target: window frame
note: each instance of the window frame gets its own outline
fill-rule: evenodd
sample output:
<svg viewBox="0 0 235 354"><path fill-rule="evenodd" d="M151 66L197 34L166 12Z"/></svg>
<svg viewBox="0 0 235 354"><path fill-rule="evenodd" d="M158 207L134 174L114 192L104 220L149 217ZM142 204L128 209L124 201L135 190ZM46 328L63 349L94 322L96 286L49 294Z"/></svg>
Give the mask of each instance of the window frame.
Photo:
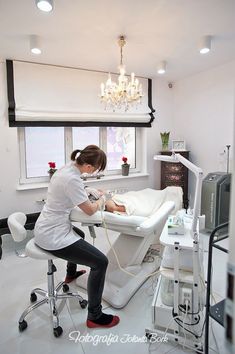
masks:
<svg viewBox="0 0 235 354"><path fill-rule="evenodd" d="M18 133L19 152L20 170L19 183L24 184L45 183L49 182L49 176L33 177L27 178L26 165L26 150L25 131L25 127L17 127ZM134 173L139 173L143 172L143 162L142 164L143 156L141 146L143 146L144 138L144 128L135 128L135 167L130 169L130 175ZM73 149L72 132L72 127L64 127L64 153L65 163L68 163L70 160L70 155ZM100 148L107 152L107 131L106 127L99 127L99 132ZM105 170L104 172L105 176L121 176L121 166L122 162L120 160L120 169L110 170Z"/></svg>

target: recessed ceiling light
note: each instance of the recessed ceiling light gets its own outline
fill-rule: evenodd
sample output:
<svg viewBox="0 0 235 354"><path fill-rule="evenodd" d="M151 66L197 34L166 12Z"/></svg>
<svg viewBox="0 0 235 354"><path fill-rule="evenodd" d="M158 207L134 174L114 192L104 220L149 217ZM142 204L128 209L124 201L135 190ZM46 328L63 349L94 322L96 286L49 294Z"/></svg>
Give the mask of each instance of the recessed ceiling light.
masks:
<svg viewBox="0 0 235 354"><path fill-rule="evenodd" d="M39 55L42 51L41 52L39 37L35 35L31 35L30 38L30 49L31 53Z"/></svg>
<svg viewBox="0 0 235 354"><path fill-rule="evenodd" d="M48 12L52 11L53 7L53 0L36 0L36 4L37 6L41 11Z"/></svg>
<svg viewBox="0 0 235 354"><path fill-rule="evenodd" d="M205 36L203 36L200 40L199 46L199 50L201 54L205 54L209 52L211 48L211 36L207 35Z"/></svg>
<svg viewBox="0 0 235 354"><path fill-rule="evenodd" d="M157 69L158 74L164 74L166 71L166 63L167 65L166 61L162 61L158 64Z"/></svg>

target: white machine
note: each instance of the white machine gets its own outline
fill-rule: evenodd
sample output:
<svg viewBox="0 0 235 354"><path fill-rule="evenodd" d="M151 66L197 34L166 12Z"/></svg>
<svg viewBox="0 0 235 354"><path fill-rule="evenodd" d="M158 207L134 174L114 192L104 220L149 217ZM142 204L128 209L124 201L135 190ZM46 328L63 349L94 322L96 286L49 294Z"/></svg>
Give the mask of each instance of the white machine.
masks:
<svg viewBox="0 0 235 354"><path fill-rule="evenodd" d="M146 328L146 336L149 338L154 335L163 336L167 333L168 339L200 352L203 346L203 324L204 286L203 268L200 259L199 235L198 228L198 222L200 207L202 180L202 170L180 155L174 153L170 156L158 155L154 157L155 160L166 161L174 163L181 163L196 175L196 187L194 203L193 214L191 221L184 225L184 235L180 232L176 233L168 232L168 228L166 224L159 241L165 246L159 279L152 304L152 322L153 328ZM172 257L166 259L167 255Z"/></svg>
<svg viewBox="0 0 235 354"><path fill-rule="evenodd" d="M150 263L143 261L146 254L152 244L159 243L159 238L161 234L168 217L174 208L174 202L167 201L163 203L161 207L153 214L149 217L119 215L107 212L97 212L93 215L89 216L82 212L80 208L75 208L71 214L71 220L79 222L84 226L88 226L92 237L95 237L95 231L94 226L100 226L120 233L118 237L112 246L117 253L122 270L121 270L110 246L106 254L109 260L109 264L107 269L105 285L103 295L103 299L116 308L123 308L141 285L145 282L149 275L157 270L160 265L160 257L154 257L154 261ZM87 288L87 276L85 275L78 279L78 285L84 288ZM103 236L105 239L105 230Z"/></svg>

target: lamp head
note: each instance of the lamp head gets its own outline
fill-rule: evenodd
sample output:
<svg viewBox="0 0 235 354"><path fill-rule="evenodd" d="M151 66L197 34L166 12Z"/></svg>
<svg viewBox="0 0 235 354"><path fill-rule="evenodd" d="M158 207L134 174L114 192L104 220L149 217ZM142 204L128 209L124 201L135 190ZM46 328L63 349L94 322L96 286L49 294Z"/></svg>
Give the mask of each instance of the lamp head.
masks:
<svg viewBox="0 0 235 354"><path fill-rule="evenodd" d="M36 35L31 35L30 38L30 49L31 53L38 55L41 54L42 51L41 50L40 41L38 36Z"/></svg>
<svg viewBox="0 0 235 354"><path fill-rule="evenodd" d="M211 41L212 37L209 35L205 35L207 36L203 36L200 41L199 46L199 50L201 54L205 54L209 52L211 49Z"/></svg>
<svg viewBox="0 0 235 354"><path fill-rule="evenodd" d="M36 0L36 5L41 11L48 12L52 11L53 7L53 0Z"/></svg>
<svg viewBox="0 0 235 354"><path fill-rule="evenodd" d="M165 74L166 70L166 65L167 65L166 61L162 61L158 64L157 69L158 74Z"/></svg>

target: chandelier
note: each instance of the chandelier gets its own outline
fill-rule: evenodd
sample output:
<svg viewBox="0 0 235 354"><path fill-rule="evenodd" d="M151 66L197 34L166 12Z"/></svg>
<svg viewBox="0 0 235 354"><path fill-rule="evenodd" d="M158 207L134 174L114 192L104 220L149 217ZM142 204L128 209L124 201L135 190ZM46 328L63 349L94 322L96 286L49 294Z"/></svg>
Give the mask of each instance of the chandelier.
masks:
<svg viewBox="0 0 235 354"><path fill-rule="evenodd" d="M118 68L119 70L118 83L114 82L111 78L111 74L109 72L108 79L105 84L101 82L101 93L100 97L101 101L105 106L105 110L110 108L115 112L116 109L120 109L124 108L125 111L128 111L129 107L134 105L136 106L141 103L141 99L143 96L142 90L142 86L137 78L135 78L135 74L131 73L130 80L125 74L125 67L123 64L123 48L126 43L124 36L120 36L118 42L120 49L120 64Z"/></svg>

